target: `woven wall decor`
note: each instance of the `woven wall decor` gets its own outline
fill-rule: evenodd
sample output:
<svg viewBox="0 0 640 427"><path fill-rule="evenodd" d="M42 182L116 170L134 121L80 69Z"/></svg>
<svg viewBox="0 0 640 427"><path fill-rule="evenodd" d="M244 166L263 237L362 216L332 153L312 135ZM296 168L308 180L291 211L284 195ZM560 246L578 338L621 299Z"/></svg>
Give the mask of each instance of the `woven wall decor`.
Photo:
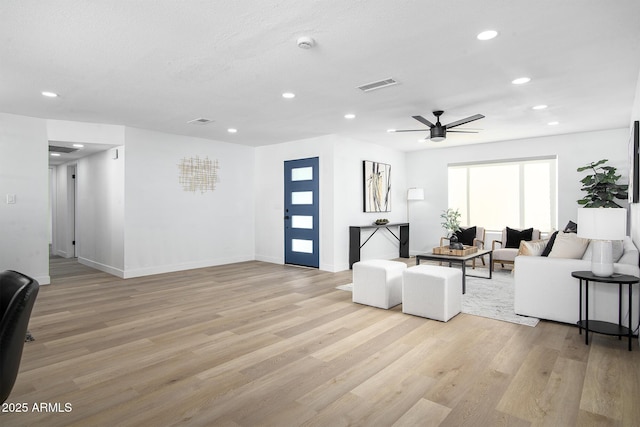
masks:
<svg viewBox="0 0 640 427"><path fill-rule="evenodd" d="M217 183L219 179L218 172L219 167L218 160L210 160L207 156L203 159L197 156L189 158L183 158L178 165L179 171L179 184L183 186L184 191L204 193L208 191L214 191Z"/></svg>

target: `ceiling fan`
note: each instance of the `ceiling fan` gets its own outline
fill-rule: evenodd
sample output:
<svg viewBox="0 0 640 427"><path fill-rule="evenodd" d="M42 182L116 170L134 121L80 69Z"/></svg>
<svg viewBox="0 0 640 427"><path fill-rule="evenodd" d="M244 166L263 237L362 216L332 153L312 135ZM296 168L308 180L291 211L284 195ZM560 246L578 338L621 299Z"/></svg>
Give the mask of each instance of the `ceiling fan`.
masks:
<svg viewBox="0 0 640 427"><path fill-rule="evenodd" d="M484 115L478 114L444 125L440 124L440 117L445 111L437 110L439 111L433 111L434 116L436 116L436 125L421 116L411 116L416 120L430 127L430 139L436 142L443 141L446 137L447 131L461 133L477 133L476 131L466 130L448 130L454 127L462 125L485 117ZM416 129L412 130L395 130L395 132L407 132L424 131L424 129Z"/></svg>

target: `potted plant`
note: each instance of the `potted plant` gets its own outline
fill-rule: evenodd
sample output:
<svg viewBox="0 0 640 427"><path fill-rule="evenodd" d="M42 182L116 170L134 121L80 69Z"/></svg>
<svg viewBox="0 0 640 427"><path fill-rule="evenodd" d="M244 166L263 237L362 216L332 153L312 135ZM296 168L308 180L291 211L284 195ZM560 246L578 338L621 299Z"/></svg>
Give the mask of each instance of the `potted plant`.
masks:
<svg viewBox="0 0 640 427"><path fill-rule="evenodd" d="M449 208L443 212L440 216L443 220L441 224L446 231L450 242L449 249L463 249L462 243L459 243L457 237L456 232L460 230L460 219L461 215L457 209L453 209Z"/></svg>
<svg viewBox="0 0 640 427"><path fill-rule="evenodd" d="M582 172L588 170L593 171L581 180L582 186L581 190L588 194L578 201L578 204L586 208L596 208L600 207L611 208L621 208L622 206L615 202L615 199L627 200L628 196L628 185L616 183L622 177L617 172L617 168L610 166L603 166L609 159L604 159L578 168L577 171Z"/></svg>

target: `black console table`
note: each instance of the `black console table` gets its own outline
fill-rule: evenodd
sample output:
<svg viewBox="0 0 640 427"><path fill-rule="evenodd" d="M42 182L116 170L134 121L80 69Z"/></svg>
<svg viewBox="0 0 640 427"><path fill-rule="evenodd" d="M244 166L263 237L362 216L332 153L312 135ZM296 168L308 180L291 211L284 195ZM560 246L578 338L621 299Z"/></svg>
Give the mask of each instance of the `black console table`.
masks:
<svg viewBox="0 0 640 427"><path fill-rule="evenodd" d="M349 226L349 268L351 269L354 263L360 261L360 250L380 228L384 228L392 234L399 242L399 257L405 258L409 258L409 223L388 223L383 225L375 225L353 226ZM374 229L373 233L361 244L361 231L366 229ZM399 237L390 230L389 227L399 227Z"/></svg>
<svg viewBox="0 0 640 427"><path fill-rule="evenodd" d="M571 276L580 279L580 290L579 294L580 302L579 320L577 324L580 329L580 334L582 334L582 329L585 329L585 344L588 345L588 339L589 331L608 335L617 336L621 339L624 335L628 336L628 350L632 351L632 285L639 282L639 278L634 276L621 274L615 274L610 277L602 277L594 275L591 271L574 271ZM589 281L604 284L618 284L619 304L618 308L619 314L618 324L595 320L589 320ZM628 284L629 314L629 327L622 326L622 284ZM582 315L582 286L583 280L585 283L585 315L583 319Z"/></svg>

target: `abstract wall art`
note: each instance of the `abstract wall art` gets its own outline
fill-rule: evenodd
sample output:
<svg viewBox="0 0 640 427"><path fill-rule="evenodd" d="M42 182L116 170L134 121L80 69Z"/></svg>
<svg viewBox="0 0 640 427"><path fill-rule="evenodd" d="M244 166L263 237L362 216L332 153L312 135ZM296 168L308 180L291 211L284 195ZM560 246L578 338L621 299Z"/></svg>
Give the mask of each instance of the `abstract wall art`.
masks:
<svg viewBox="0 0 640 427"><path fill-rule="evenodd" d="M391 212L391 166L387 164L370 161L363 161L363 169L364 173L363 182L364 186L363 191L364 198L363 203L363 208L364 212Z"/></svg>
<svg viewBox="0 0 640 427"><path fill-rule="evenodd" d="M218 171L219 167L218 160L210 160L207 156L203 159L197 156L195 157L181 159L178 165L179 173L179 184L182 185L184 191L204 193L208 191L214 191L216 188L216 184L219 180Z"/></svg>

